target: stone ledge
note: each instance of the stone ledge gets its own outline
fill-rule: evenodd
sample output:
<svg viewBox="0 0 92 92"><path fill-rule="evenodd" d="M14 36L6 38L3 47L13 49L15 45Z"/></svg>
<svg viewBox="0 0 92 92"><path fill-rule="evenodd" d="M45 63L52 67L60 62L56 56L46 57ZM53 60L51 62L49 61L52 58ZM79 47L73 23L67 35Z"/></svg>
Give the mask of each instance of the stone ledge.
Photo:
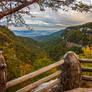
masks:
<svg viewBox="0 0 92 92"><path fill-rule="evenodd" d="M92 88L78 88L68 91L64 91L67 92L92 92Z"/></svg>

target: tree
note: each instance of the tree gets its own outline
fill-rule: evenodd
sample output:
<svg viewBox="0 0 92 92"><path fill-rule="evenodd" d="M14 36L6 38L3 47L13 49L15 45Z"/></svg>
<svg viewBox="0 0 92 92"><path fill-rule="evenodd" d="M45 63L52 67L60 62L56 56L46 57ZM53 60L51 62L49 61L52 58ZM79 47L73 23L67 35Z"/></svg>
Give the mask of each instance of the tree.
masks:
<svg viewBox="0 0 92 92"><path fill-rule="evenodd" d="M67 40L67 41L72 42L79 44L80 44L80 42L83 36L81 31L77 30L71 30L73 31L69 31L67 34L67 38L66 36Z"/></svg>
<svg viewBox="0 0 92 92"><path fill-rule="evenodd" d="M82 48L84 56L87 58L92 58L92 47L87 46L84 48L85 47Z"/></svg>
<svg viewBox="0 0 92 92"><path fill-rule="evenodd" d="M88 43L91 48L92 46L92 35L91 33L88 37Z"/></svg>
<svg viewBox="0 0 92 92"><path fill-rule="evenodd" d="M23 8L28 6L29 5L33 4L36 0L27 1L21 2L21 0L13 0L15 3L16 1L15 7L12 8L12 7L11 3L12 5L12 0L8 1L10 2L8 8L9 6L8 10L7 7L6 7L8 3L7 0L1 0L0 4L1 2L2 11L0 13L0 19L3 18L3 17L16 12L17 11L21 10ZM21 3L21 4L20 5L20 3ZM18 5L17 6L17 4L18 4Z"/></svg>
<svg viewBox="0 0 92 92"><path fill-rule="evenodd" d="M22 14L26 14L30 15L30 12L26 10L22 9L24 8L28 8L30 11L30 9L29 5L33 5L31 4L36 3L40 6L40 10L44 11L44 7L51 7L51 8L56 10L57 9L62 7L60 6L66 6L74 10L77 10L82 12L83 11L89 11L91 7L92 6L89 6L85 4L84 4L81 2L76 2L76 0L0 0L0 19L4 18L5 17L6 17L8 21L7 22L11 21L12 16L14 18L16 19L14 20L20 20L20 22L25 23L23 20L21 13ZM67 9L62 9L65 10Z"/></svg>

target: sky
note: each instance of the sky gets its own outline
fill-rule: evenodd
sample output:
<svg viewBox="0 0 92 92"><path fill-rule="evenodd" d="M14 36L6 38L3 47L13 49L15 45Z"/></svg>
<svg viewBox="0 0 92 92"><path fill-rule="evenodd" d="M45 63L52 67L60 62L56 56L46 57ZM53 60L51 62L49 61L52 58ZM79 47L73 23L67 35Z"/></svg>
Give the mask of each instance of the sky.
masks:
<svg viewBox="0 0 92 92"><path fill-rule="evenodd" d="M92 13L88 13L84 12L80 13L81 12L77 12L70 10L67 12L64 11L60 9L57 11L55 11L50 8L45 8L45 11L40 11L40 9L38 5L36 4L32 5L31 4L31 8L30 12L34 17L26 16L28 15L23 16L26 22L26 24L29 24L31 28L33 28L35 30L58 30L63 29L69 26L72 26L82 24L89 22L92 22ZM19 27L21 28L17 27L19 28L15 27L17 28L13 27L9 27L12 29L20 29L18 30L27 29L24 27ZM88 4L92 1L90 0L84 0L82 1ZM77 0L79 1L81 0Z"/></svg>

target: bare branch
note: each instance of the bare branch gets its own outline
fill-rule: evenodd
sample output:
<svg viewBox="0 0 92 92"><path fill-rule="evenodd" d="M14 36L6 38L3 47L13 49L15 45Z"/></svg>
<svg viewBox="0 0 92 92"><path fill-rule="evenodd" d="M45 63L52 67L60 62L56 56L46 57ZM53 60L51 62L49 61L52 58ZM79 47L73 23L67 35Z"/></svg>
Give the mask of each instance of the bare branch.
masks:
<svg viewBox="0 0 92 92"><path fill-rule="evenodd" d="M24 23L23 18L23 14L26 14L30 16L30 15L32 16L30 13L30 9L29 5L30 5L36 2L39 6L41 11L45 11L45 7L49 7L53 9L54 10L63 9L61 10L68 11L69 9L71 10L72 8L72 10L81 12L85 11L87 12L91 10L92 8L92 6L88 6L88 5L81 2L75 2L78 0L0 0L0 19L6 19L6 20L8 23L15 22L13 23L18 24L18 22L20 23L21 21L23 25ZM22 9L24 8L28 8L28 10L26 9Z"/></svg>
<svg viewBox="0 0 92 92"><path fill-rule="evenodd" d="M17 11L21 10L21 9L26 7L34 3L35 1L36 3L36 0L32 0L32 1L25 2L18 6L12 9L6 10L8 11L0 12L0 19L4 17L5 16L9 15L16 12Z"/></svg>

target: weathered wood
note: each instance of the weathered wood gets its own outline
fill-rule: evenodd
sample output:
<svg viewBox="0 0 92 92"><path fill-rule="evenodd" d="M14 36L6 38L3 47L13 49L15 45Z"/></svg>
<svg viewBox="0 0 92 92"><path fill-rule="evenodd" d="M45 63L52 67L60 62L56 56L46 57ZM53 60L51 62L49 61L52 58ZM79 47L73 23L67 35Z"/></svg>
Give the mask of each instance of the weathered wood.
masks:
<svg viewBox="0 0 92 92"><path fill-rule="evenodd" d="M5 92L6 88L6 65L4 57L2 55L2 51L0 51L0 92Z"/></svg>
<svg viewBox="0 0 92 92"><path fill-rule="evenodd" d="M29 79L34 77L43 73L56 67L63 64L64 62L64 60L60 60L62 61L59 61L55 63L40 69L36 71L23 76L11 81L7 83L6 87L8 88L15 85L23 82Z"/></svg>
<svg viewBox="0 0 92 92"><path fill-rule="evenodd" d="M92 59L80 59L78 60L82 63L92 63Z"/></svg>
<svg viewBox="0 0 92 92"><path fill-rule="evenodd" d="M59 84L60 86L60 92L63 92L64 90L68 90L79 87L79 86L81 79L81 67L78 56L73 52L69 51L71 52L69 52L66 54L65 55L63 58L64 60L64 64L61 66L62 72L61 76L59 76L60 80L61 80L61 84Z"/></svg>
<svg viewBox="0 0 92 92"><path fill-rule="evenodd" d="M28 92L28 91L33 89L34 88L47 81L59 75L60 73L61 75L61 71L58 71L44 78L33 83L28 85L28 86L25 87L15 92Z"/></svg>
<svg viewBox="0 0 92 92"><path fill-rule="evenodd" d="M82 75L82 80L91 81L92 81L92 76L90 76Z"/></svg>
<svg viewBox="0 0 92 92"><path fill-rule="evenodd" d="M47 90L58 84L60 81L58 80L56 80L52 83L51 83L45 87L40 89L37 91L35 92L45 92L46 91L47 92Z"/></svg>
<svg viewBox="0 0 92 92"><path fill-rule="evenodd" d="M92 68L82 68L82 71L85 72L92 72Z"/></svg>

